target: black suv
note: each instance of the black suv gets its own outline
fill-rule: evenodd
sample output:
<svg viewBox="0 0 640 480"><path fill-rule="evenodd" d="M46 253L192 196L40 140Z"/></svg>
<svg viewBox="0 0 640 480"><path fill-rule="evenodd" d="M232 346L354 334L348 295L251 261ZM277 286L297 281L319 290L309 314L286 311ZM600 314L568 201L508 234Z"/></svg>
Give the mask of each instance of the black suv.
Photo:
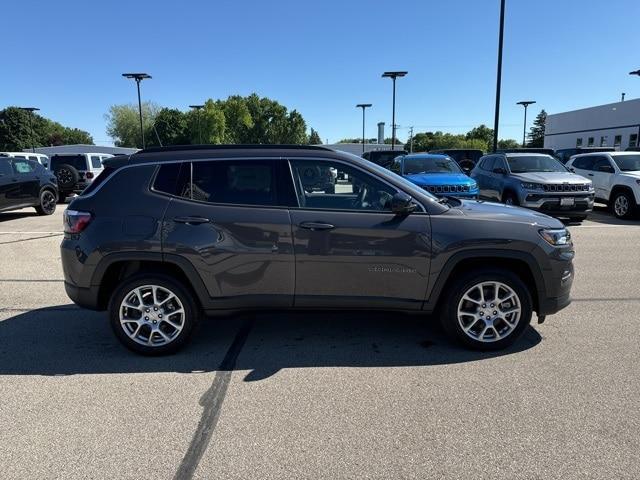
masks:
<svg viewBox="0 0 640 480"><path fill-rule="evenodd" d="M374 151L369 151L362 154L362 158L364 158L376 164L386 168L390 168L395 158L401 155L406 155L410 152L403 150L376 150Z"/></svg>
<svg viewBox="0 0 640 480"><path fill-rule="evenodd" d="M499 349L511 344L524 332L535 310L540 321L568 305L573 276L573 246L568 232L558 220L536 212L490 203L437 198L394 173L358 157L320 147L270 146L195 146L150 149L105 161L105 171L65 210L61 255L67 294L81 307L109 311L111 327L127 348L146 354L172 353L188 340L202 314L248 309L373 309L438 313L447 332L470 348ZM337 184L335 194L306 190L302 178L306 168L334 169L348 180Z"/></svg>
<svg viewBox="0 0 640 480"><path fill-rule="evenodd" d="M55 212L58 193L56 177L42 165L37 162L20 158L0 157L0 212L28 207L34 207L39 215L50 215Z"/></svg>

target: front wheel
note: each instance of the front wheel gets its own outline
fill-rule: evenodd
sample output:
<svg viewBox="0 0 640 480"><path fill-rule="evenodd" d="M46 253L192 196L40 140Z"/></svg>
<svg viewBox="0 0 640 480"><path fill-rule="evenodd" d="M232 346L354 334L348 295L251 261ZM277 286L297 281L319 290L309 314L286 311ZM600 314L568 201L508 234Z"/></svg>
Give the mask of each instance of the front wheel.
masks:
<svg viewBox="0 0 640 480"><path fill-rule="evenodd" d="M633 213L634 200L632 195L626 191L622 191L615 194L612 201L613 211L616 217L622 219L627 219L632 217Z"/></svg>
<svg viewBox="0 0 640 480"><path fill-rule="evenodd" d="M55 212L56 208L57 199L55 194L50 190L43 190L40 195L40 202L35 208L39 215L51 215Z"/></svg>
<svg viewBox="0 0 640 480"><path fill-rule="evenodd" d="M442 313L441 321L446 332L453 338L468 347L479 350L498 350L508 347L520 337L530 322L532 314L532 303L531 296L525 284L514 274L505 270L485 270L470 273L456 280L449 290Z"/></svg>
<svg viewBox="0 0 640 480"><path fill-rule="evenodd" d="M510 192L508 192L504 194L504 200L503 200L506 205L517 206L519 205L519 201L517 197L514 193Z"/></svg>
<svg viewBox="0 0 640 480"><path fill-rule="evenodd" d="M109 307L110 323L117 338L129 349L145 355L160 355L174 353L187 343L199 321L199 313L193 296L188 289L168 276L157 274L150 275L140 274L127 281L117 288L111 299Z"/></svg>

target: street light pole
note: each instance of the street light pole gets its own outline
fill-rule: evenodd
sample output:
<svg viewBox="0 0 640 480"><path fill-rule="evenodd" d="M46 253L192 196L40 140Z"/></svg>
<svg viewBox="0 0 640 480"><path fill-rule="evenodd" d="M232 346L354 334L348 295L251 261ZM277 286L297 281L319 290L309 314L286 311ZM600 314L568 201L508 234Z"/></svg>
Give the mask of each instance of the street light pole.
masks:
<svg viewBox="0 0 640 480"><path fill-rule="evenodd" d="M497 66L496 97L495 108L494 128L493 149L494 154L497 150L498 136L499 115L500 107L500 94L501 86L502 64L503 43L504 25L505 0L501 0L499 31L498 61Z"/></svg>
<svg viewBox="0 0 640 480"><path fill-rule="evenodd" d="M36 107L19 107L19 109L24 111L29 112L29 120L30 134L32 146L32 153L35 153L35 143L33 126L32 122L33 116L33 112L35 111L39 111L40 109Z"/></svg>
<svg viewBox="0 0 640 480"><path fill-rule="evenodd" d="M123 73L122 76L129 79L133 79L136 81L138 98L139 114L140 129L142 144L142 148L145 149L145 142L143 124L142 109L141 105L140 82L145 79L151 79L152 77L145 73Z"/></svg>
<svg viewBox="0 0 640 480"><path fill-rule="evenodd" d="M358 108L362 108L362 151L364 154L365 150L365 109L370 107L373 105L371 104L357 104L356 107Z"/></svg>
<svg viewBox="0 0 640 480"><path fill-rule="evenodd" d="M392 150L396 149L395 148L396 129L395 118L395 109L396 87L396 79L399 77L403 77L409 72L405 71L387 71L382 74L382 78L391 78L393 82L393 92L392 115Z"/></svg>
<svg viewBox="0 0 640 480"><path fill-rule="evenodd" d="M524 118L523 131L523 135L522 148L525 148L526 131L527 119L527 109L529 105L536 103L536 101L521 101L516 104L521 105L524 107Z"/></svg>
<svg viewBox="0 0 640 480"><path fill-rule="evenodd" d="M200 111L202 109L206 106L203 105L189 105L189 107L196 110L197 111L197 115L198 131L199 144L202 144L201 128Z"/></svg>

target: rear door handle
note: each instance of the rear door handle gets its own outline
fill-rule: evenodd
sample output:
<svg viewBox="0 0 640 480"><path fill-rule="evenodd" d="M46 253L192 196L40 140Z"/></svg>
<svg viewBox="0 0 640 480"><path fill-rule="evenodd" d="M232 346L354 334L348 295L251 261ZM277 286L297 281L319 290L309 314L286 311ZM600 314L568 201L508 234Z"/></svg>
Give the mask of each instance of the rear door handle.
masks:
<svg viewBox="0 0 640 480"><path fill-rule="evenodd" d="M196 225L207 223L211 222L208 218L196 216L182 216L180 217L176 217L172 220L177 223Z"/></svg>
<svg viewBox="0 0 640 480"><path fill-rule="evenodd" d="M315 231L330 230L334 228L335 228L334 225L326 223L318 222L303 222L299 224L300 229L301 228Z"/></svg>

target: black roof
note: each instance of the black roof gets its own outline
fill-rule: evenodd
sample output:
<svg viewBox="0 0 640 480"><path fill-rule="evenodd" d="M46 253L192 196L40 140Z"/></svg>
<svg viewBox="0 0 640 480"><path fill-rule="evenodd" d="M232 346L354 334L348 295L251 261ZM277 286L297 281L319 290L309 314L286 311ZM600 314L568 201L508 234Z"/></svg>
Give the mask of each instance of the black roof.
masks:
<svg viewBox="0 0 640 480"><path fill-rule="evenodd" d="M307 145L187 145L183 146L153 147L142 150L128 156L118 156L107 159L102 163L106 166L117 168L129 164L157 163L166 161L187 160L227 157L259 157L316 156L321 152L323 156L338 158L346 154L338 152L326 147Z"/></svg>

